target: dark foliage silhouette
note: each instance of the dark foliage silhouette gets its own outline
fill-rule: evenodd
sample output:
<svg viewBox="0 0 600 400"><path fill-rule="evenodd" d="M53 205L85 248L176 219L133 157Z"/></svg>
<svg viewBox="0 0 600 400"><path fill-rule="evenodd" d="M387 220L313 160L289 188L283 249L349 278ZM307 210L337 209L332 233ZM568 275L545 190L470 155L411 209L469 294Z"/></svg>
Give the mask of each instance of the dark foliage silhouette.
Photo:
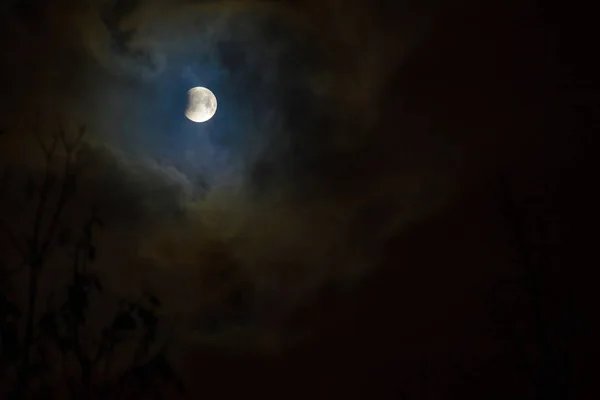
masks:
<svg viewBox="0 0 600 400"><path fill-rule="evenodd" d="M21 307L6 294L0 291L0 397L13 399L49 397L88 398L138 398L145 389L155 398L160 398L160 388L169 385L181 391L184 385L169 363L166 353L169 336L163 337L159 315L161 301L155 296L147 292L137 300L121 299L116 313L103 328L95 328L90 322L90 307L95 297L103 295L104 289L100 278L93 266L97 256L95 234L105 224L96 211L92 209L88 218L75 229L64 224L64 215L70 204L76 202L77 183L82 171L77 168L80 149L86 130L83 125L72 139L60 123L49 143L44 142L36 127L33 129L44 157L45 167L40 183L32 176L27 178L24 187L24 196L35 204L32 227L23 237L0 217L0 228L6 241L18 255L19 266L0 265L3 285L17 272L26 271L28 275L26 307ZM68 281L61 287L56 287L47 300L45 310L41 311L35 308L40 302L39 282L58 253L65 255L71 271ZM128 367L113 368L112 362L121 350L134 347L134 353ZM0 196L6 194L13 179L12 169L7 167L0 175Z"/></svg>
<svg viewBox="0 0 600 400"><path fill-rule="evenodd" d="M552 255L554 223L551 219L551 212L544 210L541 215L535 215L523 200L517 198L514 190L505 179L494 182L494 195L498 211L506 232L511 256L508 262L516 267L513 275L496 283L493 295L489 297L487 302L494 321L493 329L500 338L510 342L519 362L517 366L531 382L536 398L541 400L569 398L570 361L568 355L572 346L576 320L572 290L566 283L561 288L560 299L548 289L550 275L554 272L550 261L541 257L545 254ZM558 309L547 303L552 296L562 304ZM537 199L536 207L543 210L541 200Z"/></svg>

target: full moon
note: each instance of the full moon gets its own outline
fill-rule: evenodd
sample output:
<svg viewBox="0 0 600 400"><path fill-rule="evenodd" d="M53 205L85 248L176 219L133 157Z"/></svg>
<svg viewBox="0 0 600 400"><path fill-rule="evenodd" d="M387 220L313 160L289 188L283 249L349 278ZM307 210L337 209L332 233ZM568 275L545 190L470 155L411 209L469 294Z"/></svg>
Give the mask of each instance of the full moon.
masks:
<svg viewBox="0 0 600 400"><path fill-rule="evenodd" d="M185 112L186 117L192 121L198 123L205 122L212 118L215 115L217 107L217 100L212 91L204 87L194 87L188 91L188 103Z"/></svg>

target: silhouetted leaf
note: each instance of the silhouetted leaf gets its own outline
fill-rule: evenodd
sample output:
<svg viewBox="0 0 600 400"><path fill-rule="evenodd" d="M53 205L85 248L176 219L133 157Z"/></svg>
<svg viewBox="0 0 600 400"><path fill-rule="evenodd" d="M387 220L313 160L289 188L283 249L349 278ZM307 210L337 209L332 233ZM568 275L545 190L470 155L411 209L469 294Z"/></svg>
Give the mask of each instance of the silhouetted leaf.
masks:
<svg viewBox="0 0 600 400"><path fill-rule="evenodd" d="M74 341L69 337L60 337L58 340L58 345L60 349L63 353L70 351L74 348Z"/></svg>
<svg viewBox="0 0 600 400"><path fill-rule="evenodd" d="M83 275L78 275L77 281L75 285L70 285L68 291L68 300L70 304L72 310L88 308L87 307L89 304L88 296L83 287L89 282L89 278Z"/></svg>
<svg viewBox="0 0 600 400"><path fill-rule="evenodd" d="M164 355L164 354L161 353L156 356L154 360L154 364L157 370L162 377L168 380L170 380L174 377L174 373L171 367L168 363Z"/></svg>
<svg viewBox="0 0 600 400"><path fill-rule="evenodd" d="M95 260L96 256L96 250L95 246L90 246L89 250L88 251L88 257L90 262L92 262Z"/></svg>
<svg viewBox="0 0 600 400"><path fill-rule="evenodd" d="M237 288L230 293L228 297L228 303L236 310L241 308L244 304L245 296L244 289L242 288Z"/></svg>
<svg viewBox="0 0 600 400"><path fill-rule="evenodd" d="M76 191L77 187L77 175L74 173L70 173L64 178L65 180L65 186L68 191L73 192L71 191Z"/></svg>
<svg viewBox="0 0 600 400"><path fill-rule="evenodd" d="M72 233L71 229L67 228L64 228L59 231L57 239L59 245L63 246L68 244L71 242L72 238Z"/></svg>
<svg viewBox="0 0 600 400"><path fill-rule="evenodd" d="M146 295L149 300L154 306L159 307L161 306L161 303L157 297L151 294L147 293Z"/></svg>
<svg viewBox="0 0 600 400"><path fill-rule="evenodd" d="M177 389L180 394L184 394L186 393L186 389L184 381L180 377L176 377L175 381L175 385Z"/></svg>
<svg viewBox="0 0 600 400"><path fill-rule="evenodd" d="M28 200L31 200L35 195L36 190L35 183L32 177L28 177L25 188L25 193L27 197Z"/></svg>
<svg viewBox="0 0 600 400"><path fill-rule="evenodd" d="M89 280L88 276L85 275L80 273L77 273L74 278L74 289L72 290L80 290L81 287L86 286L89 284ZM75 293L73 293L72 297L74 300Z"/></svg>
<svg viewBox="0 0 600 400"><path fill-rule="evenodd" d="M85 325L86 319L85 314L84 314L82 309L79 309L75 314L78 324L81 326Z"/></svg>
<svg viewBox="0 0 600 400"><path fill-rule="evenodd" d="M43 364L39 362L35 362L30 365L27 372L29 377L32 378L39 377L46 369Z"/></svg>
<svg viewBox="0 0 600 400"><path fill-rule="evenodd" d="M139 317L143 320L144 326L148 329L155 329L158 323L158 318L155 314L155 313L147 309L143 308L138 308L137 312L138 312Z"/></svg>
<svg viewBox="0 0 600 400"><path fill-rule="evenodd" d="M0 294L0 315L6 316L10 316L16 319L20 318L21 317L21 313L18 307L12 302L8 299L2 294Z"/></svg>
<svg viewBox="0 0 600 400"><path fill-rule="evenodd" d="M54 313L47 313L42 316L39 322L40 331L48 335L53 336L57 335L57 325Z"/></svg>
<svg viewBox="0 0 600 400"><path fill-rule="evenodd" d="M176 373L168 361L166 357L163 353L158 354L154 360L154 366L159 375L166 381L172 383L180 393L185 393L185 386L183 381Z"/></svg>
<svg viewBox="0 0 600 400"><path fill-rule="evenodd" d="M102 330L102 337L105 338L109 338L112 334L112 330L106 327L105 326Z"/></svg>
<svg viewBox="0 0 600 400"><path fill-rule="evenodd" d="M120 298L118 302L119 308L120 309L124 309L128 307L129 301L128 300L124 298Z"/></svg>
<svg viewBox="0 0 600 400"><path fill-rule="evenodd" d="M18 356L19 342L17 328L16 324L12 323L6 323L4 324L0 324L1 329L0 336L2 346L0 354L0 358L4 358L6 360L10 362L16 361Z"/></svg>
<svg viewBox="0 0 600 400"><path fill-rule="evenodd" d="M150 378L148 368L144 365L135 367L123 376L123 381L128 382L126 381L133 382L137 382L142 385L146 384Z"/></svg>
<svg viewBox="0 0 600 400"><path fill-rule="evenodd" d="M92 275L92 280L95 287L99 292L101 292L103 291L103 287L100 280L97 275Z"/></svg>
<svg viewBox="0 0 600 400"><path fill-rule="evenodd" d="M137 325L134 319L130 314L126 313L123 313L118 315L115 319L113 323L113 328L119 330L135 330Z"/></svg>

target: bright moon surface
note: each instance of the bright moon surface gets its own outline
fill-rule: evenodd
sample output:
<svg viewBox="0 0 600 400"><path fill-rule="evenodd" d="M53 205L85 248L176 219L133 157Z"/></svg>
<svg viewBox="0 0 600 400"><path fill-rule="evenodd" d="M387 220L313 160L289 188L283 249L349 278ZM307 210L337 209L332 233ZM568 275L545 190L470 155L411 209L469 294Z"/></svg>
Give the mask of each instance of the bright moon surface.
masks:
<svg viewBox="0 0 600 400"><path fill-rule="evenodd" d="M212 118L215 115L217 107L217 100L212 91L204 87L194 87L188 91L188 102L185 114L187 118L194 122L205 122Z"/></svg>

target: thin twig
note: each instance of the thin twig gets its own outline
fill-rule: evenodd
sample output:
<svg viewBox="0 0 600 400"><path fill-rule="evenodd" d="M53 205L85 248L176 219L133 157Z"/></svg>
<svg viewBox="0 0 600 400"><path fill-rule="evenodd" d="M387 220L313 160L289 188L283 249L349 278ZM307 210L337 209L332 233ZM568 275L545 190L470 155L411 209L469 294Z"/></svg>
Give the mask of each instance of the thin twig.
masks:
<svg viewBox="0 0 600 400"><path fill-rule="evenodd" d="M65 162L64 170L65 169L63 181L61 187L61 189L54 213L53 213L45 239L40 248L40 254L45 255L52 241L63 211L68 199L70 188L70 186L74 183L70 181L76 178L70 172L71 166L71 158L69 153Z"/></svg>
<svg viewBox="0 0 600 400"><path fill-rule="evenodd" d="M56 150L56 148L58 144L58 137L56 134L52 135L52 141L49 147L48 148L42 139L38 129L34 127L34 134L39 145L47 160L53 156Z"/></svg>
<svg viewBox="0 0 600 400"><path fill-rule="evenodd" d="M64 176L56 208L50 222L46 238L41 247L41 253L45 255L53 239L65 206L73 189L73 185L75 185L77 176L73 174L71 170L74 162L74 155L85 133L85 124L80 127L78 136L76 140L72 142L68 141L65 131L59 120L59 131L58 135L62 142L66 152L66 158L64 166Z"/></svg>
<svg viewBox="0 0 600 400"><path fill-rule="evenodd" d="M68 155L69 153L70 155L72 148L72 143L69 142L66 136L66 132L59 118L57 116L57 120L58 130L57 135L60 139Z"/></svg>
<svg viewBox="0 0 600 400"><path fill-rule="evenodd" d="M38 248L40 232L43 220L45 207L52 184L52 162L55 155L58 139L57 135L53 135L53 139L50 147L46 147L46 146L41 138L37 129L35 129L34 133L45 156L45 172L43 181L40 190L40 198L37 206L34 223L33 240L32 246L34 251Z"/></svg>
<svg viewBox="0 0 600 400"><path fill-rule="evenodd" d="M45 207L48 197L49 192L51 187L51 175L50 166L47 164L44 179L42 185L40 189L40 198L37 206L36 211L34 222L33 238L32 249L37 249L41 227L42 225Z"/></svg>

